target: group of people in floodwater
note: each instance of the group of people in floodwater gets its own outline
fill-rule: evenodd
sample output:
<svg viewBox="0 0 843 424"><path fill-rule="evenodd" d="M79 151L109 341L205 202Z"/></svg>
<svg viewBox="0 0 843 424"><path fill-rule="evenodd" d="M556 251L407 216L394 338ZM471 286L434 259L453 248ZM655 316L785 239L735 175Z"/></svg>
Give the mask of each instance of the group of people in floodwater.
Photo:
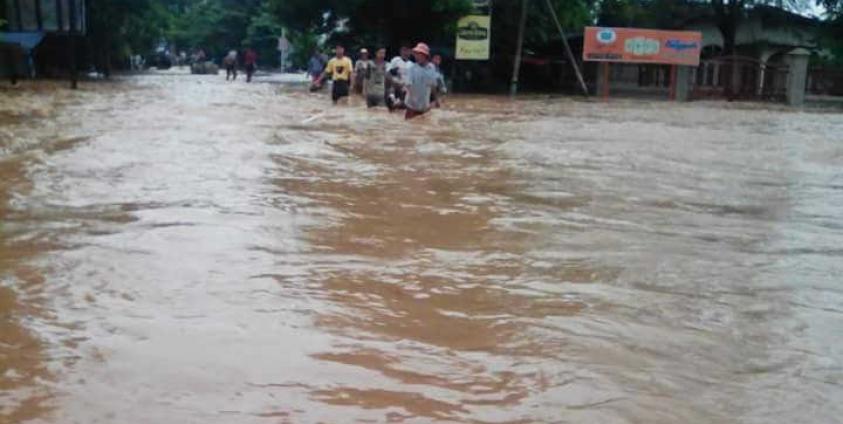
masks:
<svg viewBox="0 0 843 424"><path fill-rule="evenodd" d="M385 106L391 111L398 110L405 110L405 118L409 120L426 113L435 107L439 107L441 96L447 93L446 85L440 68L442 59L440 55L432 55L428 44L418 43L413 49L408 46L401 47L399 55L387 62L385 48L378 48L372 61L366 48L362 49L356 64L346 55L345 48L339 44L335 49L335 56L326 62L317 52L312 56L308 65L308 73L311 78L311 91L319 91L328 79L332 82L331 97L335 104L354 93L364 97L369 108Z"/></svg>
<svg viewBox="0 0 843 424"><path fill-rule="evenodd" d="M236 80L238 75L239 53L235 50L230 50L222 62L226 72L226 80ZM251 82L257 69L258 54L251 48L247 48L243 54L243 62L247 77L247 82Z"/></svg>

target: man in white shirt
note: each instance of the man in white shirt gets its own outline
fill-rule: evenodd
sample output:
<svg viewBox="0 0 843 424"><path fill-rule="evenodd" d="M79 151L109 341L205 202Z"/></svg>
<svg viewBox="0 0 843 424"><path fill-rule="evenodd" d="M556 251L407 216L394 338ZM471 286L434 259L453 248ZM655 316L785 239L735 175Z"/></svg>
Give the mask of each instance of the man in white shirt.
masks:
<svg viewBox="0 0 843 424"><path fill-rule="evenodd" d="M237 72L238 52L235 50L231 50L224 59L223 63L226 69L226 80L228 81L230 77L233 81L237 79Z"/></svg>
<svg viewBox="0 0 843 424"><path fill-rule="evenodd" d="M400 50L400 55L393 58L389 63L387 70L392 76L392 80L395 82L394 87L394 95L397 101L403 103L406 93L404 87L408 81L406 81L408 66L413 63L409 60L412 53L411 47L406 46L402 46Z"/></svg>

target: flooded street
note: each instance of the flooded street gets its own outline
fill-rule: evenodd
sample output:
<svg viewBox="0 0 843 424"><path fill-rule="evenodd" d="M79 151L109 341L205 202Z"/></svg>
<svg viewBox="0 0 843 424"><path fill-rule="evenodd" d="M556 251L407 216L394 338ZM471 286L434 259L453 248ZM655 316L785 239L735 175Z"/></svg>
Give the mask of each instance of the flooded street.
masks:
<svg viewBox="0 0 843 424"><path fill-rule="evenodd" d="M671 104L619 100L609 104L541 98L513 102L493 97L452 98L443 110L409 123L383 110L331 106L326 96L279 84L228 84L221 78L165 74L134 77L113 83L87 83L78 93L56 87L0 91L0 249L0 423L341 423L345 422L562 423L839 423L843 406L843 115L714 103Z"/></svg>

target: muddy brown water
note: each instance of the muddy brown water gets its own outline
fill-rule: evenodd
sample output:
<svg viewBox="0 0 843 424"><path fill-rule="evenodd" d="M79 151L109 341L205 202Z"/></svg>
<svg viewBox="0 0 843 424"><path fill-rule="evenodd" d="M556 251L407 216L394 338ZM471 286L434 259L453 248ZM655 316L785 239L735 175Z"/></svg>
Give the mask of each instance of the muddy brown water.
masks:
<svg viewBox="0 0 843 424"><path fill-rule="evenodd" d="M842 115L703 103L687 105L625 101L602 104L539 97L517 102L481 97L451 98L445 108L413 123L360 106L332 108L326 98L277 84L227 84L221 78L153 75L84 86L78 93L52 86L0 91L0 326L0 423L341 423L345 422L582 423L838 423L843 415L843 123Z"/></svg>

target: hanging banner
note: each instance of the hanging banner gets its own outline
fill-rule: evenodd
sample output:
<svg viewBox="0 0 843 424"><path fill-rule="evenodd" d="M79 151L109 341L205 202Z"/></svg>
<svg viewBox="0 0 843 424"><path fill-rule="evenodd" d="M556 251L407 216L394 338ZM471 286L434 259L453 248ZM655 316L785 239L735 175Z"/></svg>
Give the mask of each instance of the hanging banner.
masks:
<svg viewBox="0 0 843 424"><path fill-rule="evenodd" d="M631 28L609 28L587 27L585 33L583 59L587 61L642 63L694 66L699 66L702 44L702 36L700 32L682 31L667 31Z"/></svg>

